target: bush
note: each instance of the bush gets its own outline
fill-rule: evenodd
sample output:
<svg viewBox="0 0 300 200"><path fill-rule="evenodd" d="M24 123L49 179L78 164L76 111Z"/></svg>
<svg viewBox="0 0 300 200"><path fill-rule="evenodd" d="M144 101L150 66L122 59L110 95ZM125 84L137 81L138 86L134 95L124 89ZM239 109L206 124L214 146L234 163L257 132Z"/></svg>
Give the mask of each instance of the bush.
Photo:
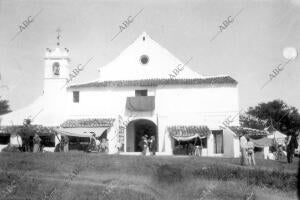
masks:
<svg viewBox="0 0 300 200"><path fill-rule="evenodd" d="M20 147L12 146L9 144L4 148L3 147L2 152L21 152L19 148Z"/></svg>

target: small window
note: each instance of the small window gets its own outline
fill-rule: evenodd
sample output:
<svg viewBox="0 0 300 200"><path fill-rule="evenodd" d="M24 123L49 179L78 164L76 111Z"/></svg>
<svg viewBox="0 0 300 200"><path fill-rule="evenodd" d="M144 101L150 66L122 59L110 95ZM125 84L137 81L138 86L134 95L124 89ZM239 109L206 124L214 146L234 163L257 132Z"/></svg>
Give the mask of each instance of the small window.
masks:
<svg viewBox="0 0 300 200"><path fill-rule="evenodd" d="M73 91L73 102L75 103L79 103L79 91Z"/></svg>
<svg viewBox="0 0 300 200"><path fill-rule="evenodd" d="M59 76L60 74L60 64L58 62L54 62L56 63L53 63L52 67L53 73L55 76Z"/></svg>
<svg viewBox="0 0 300 200"><path fill-rule="evenodd" d="M147 96L147 90L135 90L135 96Z"/></svg>
<svg viewBox="0 0 300 200"><path fill-rule="evenodd" d="M140 58L140 62L144 65L146 65L149 61L149 57L146 55L142 55Z"/></svg>

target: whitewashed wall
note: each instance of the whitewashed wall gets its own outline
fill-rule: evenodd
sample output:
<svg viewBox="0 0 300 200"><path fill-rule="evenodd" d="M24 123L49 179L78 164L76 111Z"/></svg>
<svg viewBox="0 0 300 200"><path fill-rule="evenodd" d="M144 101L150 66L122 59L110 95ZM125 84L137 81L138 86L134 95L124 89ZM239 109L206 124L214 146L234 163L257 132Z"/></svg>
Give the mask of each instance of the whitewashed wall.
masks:
<svg viewBox="0 0 300 200"><path fill-rule="evenodd" d="M223 143L224 151L224 156L229 157L233 157L234 155L234 134L226 129L224 129L223 132L223 137L224 145Z"/></svg>
<svg viewBox="0 0 300 200"><path fill-rule="evenodd" d="M207 125L212 130L218 130L227 117L231 116L232 119L235 115L233 122L229 125L239 125L239 118L238 114L239 110L238 93L237 87L215 87L209 88L201 86L192 85L179 87L177 86L144 87L108 88L92 88L76 90L69 90L67 96L67 104L66 106L68 118L86 118L90 117L105 118L115 118L118 114L127 119L129 114L126 111L126 103L127 97L131 97L135 96L135 90L140 89L148 89L148 96L155 96L155 112L144 113L140 116L136 113L138 115L130 120L143 119L147 118L156 123L155 119L158 118L158 151L171 154L173 149L172 145L173 141L166 131L167 126L174 125ZM233 138L228 138L224 139L224 144L232 146L226 149L226 154L235 155L233 148L234 144ZM213 137L211 134L208 139L207 155L213 155ZM80 99L79 103L73 103L73 96L72 91L80 91ZM132 137L126 138L132 141ZM125 148L134 148L125 146Z"/></svg>
<svg viewBox="0 0 300 200"><path fill-rule="evenodd" d="M211 88L204 88L200 86L186 86L179 88L175 88L175 86L166 86L163 88L156 88L152 87L148 88L144 87L116 88L102 88L80 89L80 103L73 103L73 97L71 89L68 93L67 98L67 107L69 116L80 116L84 115L89 116L113 116L125 113L126 98L135 96L135 89L148 89L148 96L155 96L155 114L170 116L174 117L179 114L180 120L184 119L188 122L194 121L198 122L200 114L204 121L213 125L218 122L211 123L212 117L220 123L229 115L235 115L239 110L237 88L235 87ZM182 113L184 115L190 116L190 119L181 117ZM238 116L232 124L238 124Z"/></svg>

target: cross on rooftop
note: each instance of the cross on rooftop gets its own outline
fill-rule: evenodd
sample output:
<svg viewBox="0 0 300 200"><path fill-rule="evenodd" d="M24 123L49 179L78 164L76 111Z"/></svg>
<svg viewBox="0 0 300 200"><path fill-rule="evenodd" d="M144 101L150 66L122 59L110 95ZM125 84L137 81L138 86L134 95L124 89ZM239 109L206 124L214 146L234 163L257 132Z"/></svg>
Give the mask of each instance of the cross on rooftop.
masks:
<svg viewBox="0 0 300 200"><path fill-rule="evenodd" d="M57 40L57 46L61 45L60 44L60 35L61 29L59 28L56 30L57 34L57 38L58 42Z"/></svg>

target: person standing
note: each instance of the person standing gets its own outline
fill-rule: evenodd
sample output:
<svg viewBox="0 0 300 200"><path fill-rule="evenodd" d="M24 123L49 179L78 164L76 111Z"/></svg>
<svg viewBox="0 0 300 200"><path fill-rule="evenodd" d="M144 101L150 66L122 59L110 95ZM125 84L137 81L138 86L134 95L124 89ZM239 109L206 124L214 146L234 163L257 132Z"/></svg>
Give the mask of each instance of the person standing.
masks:
<svg viewBox="0 0 300 200"><path fill-rule="evenodd" d="M287 159L288 163L292 163L293 162L294 152L295 154L295 149L299 147L298 146L296 135L289 132L286 145L287 149Z"/></svg>
<svg viewBox="0 0 300 200"><path fill-rule="evenodd" d="M105 138L102 138L100 144L100 151L101 153L105 153L106 145L106 143Z"/></svg>
<svg viewBox="0 0 300 200"><path fill-rule="evenodd" d="M149 136L145 135L143 136L142 137L143 145L142 154L145 155L147 154L147 149L149 152L148 147L148 138L147 137Z"/></svg>
<svg viewBox="0 0 300 200"><path fill-rule="evenodd" d="M36 133L35 136L33 138L33 143L34 147L33 148L33 152L35 153L40 151L40 147L41 139Z"/></svg>
<svg viewBox="0 0 300 200"><path fill-rule="evenodd" d="M96 151L99 152L100 152L100 149L101 145L100 147L101 143L99 139L96 139Z"/></svg>
<svg viewBox="0 0 300 200"><path fill-rule="evenodd" d="M118 153L119 154L122 150L122 144L119 140L116 145L116 146Z"/></svg>
<svg viewBox="0 0 300 200"><path fill-rule="evenodd" d="M63 136L64 139L63 142L64 140L63 144L63 148L64 152L68 152L69 150L69 139L67 135Z"/></svg>
<svg viewBox="0 0 300 200"><path fill-rule="evenodd" d="M195 151L195 146L191 143L189 143L188 146L188 155L189 155L193 156Z"/></svg>
<svg viewBox="0 0 300 200"><path fill-rule="evenodd" d="M155 155L156 149L156 143L155 136L151 136L150 141L150 149L151 155Z"/></svg>
<svg viewBox="0 0 300 200"><path fill-rule="evenodd" d="M241 156L241 165L247 165L247 140L245 136L244 135L240 138L240 142Z"/></svg>
<svg viewBox="0 0 300 200"><path fill-rule="evenodd" d="M251 167L251 165L255 166L256 164L255 159L254 148L254 144L251 140L250 142L250 138L248 136L247 138L247 152L248 162Z"/></svg>
<svg viewBox="0 0 300 200"><path fill-rule="evenodd" d="M148 136L149 135L145 135L144 147L145 151L145 155L150 155L149 144L150 139L149 141Z"/></svg>
<svg viewBox="0 0 300 200"><path fill-rule="evenodd" d="M89 132L93 134L92 135L90 139L90 151L96 151L96 134L93 132Z"/></svg>
<svg viewBox="0 0 300 200"><path fill-rule="evenodd" d="M202 146L200 145L196 145L195 148L195 152L194 150L195 154L194 152L195 156L200 157L202 156Z"/></svg>
<svg viewBox="0 0 300 200"><path fill-rule="evenodd" d="M109 153L109 144L108 139L105 138L104 140L105 144L105 153Z"/></svg>

